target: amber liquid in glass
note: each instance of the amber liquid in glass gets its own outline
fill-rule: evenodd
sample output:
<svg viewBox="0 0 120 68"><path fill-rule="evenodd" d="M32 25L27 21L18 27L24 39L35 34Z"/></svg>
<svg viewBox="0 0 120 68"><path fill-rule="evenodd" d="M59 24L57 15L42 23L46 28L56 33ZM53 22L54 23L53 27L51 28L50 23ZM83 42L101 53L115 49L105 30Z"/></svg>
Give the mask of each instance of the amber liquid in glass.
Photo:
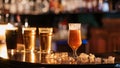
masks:
<svg viewBox="0 0 120 68"><path fill-rule="evenodd" d="M76 50L80 47L82 42L81 39L81 31L79 30L69 30L69 34L68 41L69 46L74 50Z"/></svg>
<svg viewBox="0 0 120 68"><path fill-rule="evenodd" d="M40 33L40 47L41 51L47 51L49 53L51 50L51 45L52 37L52 33Z"/></svg>
<svg viewBox="0 0 120 68"><path fill-rule="evenodd" d="M25 48L28 50L35 50L36 40L36 32L31 30L25 30L24 33L24 40Z"/></svg>

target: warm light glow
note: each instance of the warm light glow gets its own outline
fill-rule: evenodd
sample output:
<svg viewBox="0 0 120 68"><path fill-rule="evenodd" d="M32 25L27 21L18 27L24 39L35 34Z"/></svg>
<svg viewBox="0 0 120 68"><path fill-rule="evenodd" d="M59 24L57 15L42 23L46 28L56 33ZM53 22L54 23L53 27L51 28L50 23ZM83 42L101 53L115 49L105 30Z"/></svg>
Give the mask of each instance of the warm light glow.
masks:
<svg viewBox="0 0 120 68"><path fill-rule="evenodd" d="M35 56L34 52L31 51L31 61L30 62L34 63L35 61Z"/></svg>
<svg viewBox="0 0 120 68"><path fill-rule="evenodd" d="M2 24L1 26L0 24L0 40L5 40L5 35L6 25Z"/></svg>
<svg viewBox="0 0 120 68"><path fill-rule="evenodd" d="M5 39L5 33L7 25L5 24L0 24L0 57L5 58L7 59L8 57L6 44Z"/></svg>
<svg viewBox="0 0 120 68"><path fill-rule="evenodd" d="M8 23L6 28L9 29L13 28L14 26L10 23Z"/></svg>
<svg viewBox="0 0 120 68"><path fill-rule="evenodd" d="M0 24L0 57L8 59L7 48L5 40L6 39L5 32L6 34L6 29L14 28L13 27L13 25L9 23L7 24Z"/></svg>
<svg viewBox="0 0 120 68"><path fill-rule="evenodd" d="M25 22L25 27L28 27L28 22Z"/></svg>
<svg viewBox="0 0 120 68"><path fill-rule="evenodd" d="M34 51L35 47L35 44L34 46L35 42L35 38L36 39L34 35L31 37L31 51Z"/></svg>
<svg viewBox="0 0 120 68"><path fill-rule="evenodd" d="M8 59L7 49L6 44L0 44L0 57L7 59Z"/></svg>
<svg viewBox="0 0 120 68"><path fill-rule="evenodd" d="M11 49L11 55L14 55L14 49Z"/></svg>
<svg viewBox="0 0 120 68"><path fill-rule="evenodd" d="M6 26L2 25L2 27L0 24L0 35L2 35L6 32L5 31Z"/></svg>

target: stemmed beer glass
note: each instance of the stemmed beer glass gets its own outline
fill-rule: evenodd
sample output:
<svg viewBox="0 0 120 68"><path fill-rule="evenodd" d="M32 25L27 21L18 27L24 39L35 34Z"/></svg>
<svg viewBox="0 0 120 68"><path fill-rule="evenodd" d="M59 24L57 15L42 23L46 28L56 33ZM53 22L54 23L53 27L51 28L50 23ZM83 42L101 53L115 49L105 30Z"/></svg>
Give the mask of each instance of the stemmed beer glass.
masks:
<svg viewBox="0 0 120 68"><path fill-rule="evenodd" d="M81 37L81 24L79 23L69 23L68 25L69 29L68 36L68 43L71 48L72 48L73 52L73 57L76 61L78 56L77 54L77 50L81 45L82 44Z"/></svg>

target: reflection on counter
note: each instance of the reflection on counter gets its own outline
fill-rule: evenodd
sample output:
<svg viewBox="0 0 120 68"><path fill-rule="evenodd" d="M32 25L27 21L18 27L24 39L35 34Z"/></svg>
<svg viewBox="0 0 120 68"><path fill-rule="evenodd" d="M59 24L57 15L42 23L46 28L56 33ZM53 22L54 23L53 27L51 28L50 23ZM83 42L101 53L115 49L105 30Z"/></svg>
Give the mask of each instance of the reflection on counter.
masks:
<svg viewBox="0 0 120 68"><path fill-rule="evenodd" d="M80 53L76 62L75 59L71 57L71 53L65 52L55 52L54 54L54 52L47 54L45 52L44 57L40 55L42 55L44 54L39 51L33 51L35 52L31 51L26 51L22 50L24 51L14 50L8 50L8 55L10 60L18 61L23 62L33 63L48 64L112 64L116 63L115 61L116 57L111 55L105 57L95 56L95 54L89 53L90 54L84 53Z"/></svg>

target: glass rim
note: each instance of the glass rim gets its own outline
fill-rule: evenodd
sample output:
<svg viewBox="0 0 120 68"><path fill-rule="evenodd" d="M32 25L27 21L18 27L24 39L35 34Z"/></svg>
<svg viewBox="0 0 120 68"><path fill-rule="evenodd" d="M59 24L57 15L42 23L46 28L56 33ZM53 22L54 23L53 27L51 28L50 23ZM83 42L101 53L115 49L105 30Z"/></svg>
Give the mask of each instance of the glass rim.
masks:
<svg viewBox="0 0 120 68"><path fill-rule="evenodd" d="M51 27L40 27L37 29L54 29Z"/></svg>
<svg viewBox="0 0 120 68"><path fill-rule="evenodd" d="M75 30L78 29L76 30L81 29L81 23L69 23L68 26L69 30Z"/></svg>
<svg viewBox="0 0 120 68"><path fill-rule="evenodd" d="M53 32L53 28L51 27L40 27L39 29L39 33L52 33Z"/></svg>
<svg viewBox="0 0 120 68"><path fill-rule="evenodd" d="M36 30L38 28L34 27L24 27L21 29L26 30Z"/></svg>
<svg viewBox="0 0 120 68"><path fill-rule="evenodd" d="M53 30L53 28L51 27L46 27L48 28L42 27L38 28L40 30Z"/></svg>

